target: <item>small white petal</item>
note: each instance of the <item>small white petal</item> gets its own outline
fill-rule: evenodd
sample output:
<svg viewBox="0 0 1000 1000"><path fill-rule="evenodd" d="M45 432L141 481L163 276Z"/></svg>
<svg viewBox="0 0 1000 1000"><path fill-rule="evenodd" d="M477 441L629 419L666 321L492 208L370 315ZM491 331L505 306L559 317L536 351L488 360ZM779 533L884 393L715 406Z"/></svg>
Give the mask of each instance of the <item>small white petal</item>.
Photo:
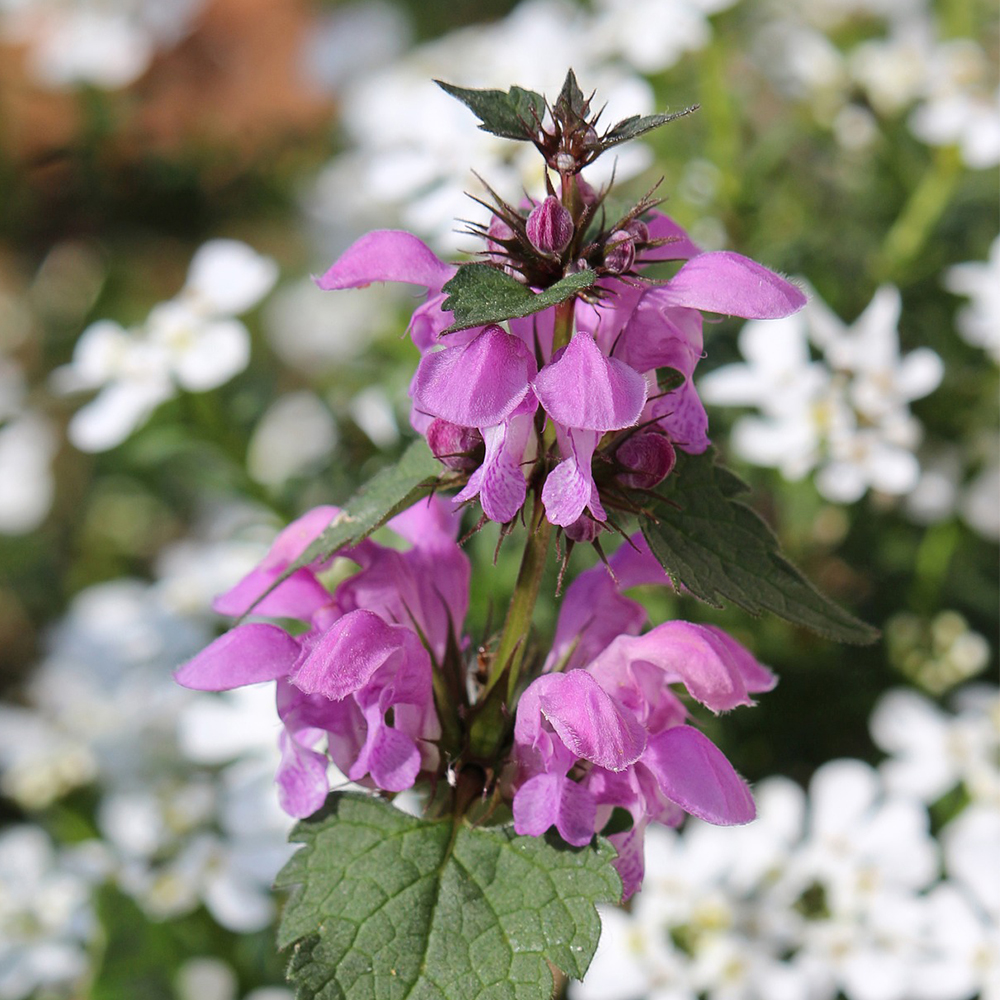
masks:
<svg viewBox="0 0 1000 1000"><path fill-rule="evenodd" d="M181 295L196 302L197 306L210 314L223 315L238 315L250 309L270 291L278 278L278 266L274 260L259 254L247 244L235 240L221 239L207 242L196 252L191 262L186 285Z"/></svg>

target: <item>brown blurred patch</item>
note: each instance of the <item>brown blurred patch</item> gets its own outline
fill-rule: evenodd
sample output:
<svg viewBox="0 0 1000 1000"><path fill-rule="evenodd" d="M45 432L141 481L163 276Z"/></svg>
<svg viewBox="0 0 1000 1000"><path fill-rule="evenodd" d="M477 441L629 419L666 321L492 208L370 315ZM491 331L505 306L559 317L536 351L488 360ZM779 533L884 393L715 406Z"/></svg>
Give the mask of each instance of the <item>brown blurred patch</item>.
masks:
<svg viewBox="0 0 1000 1000"><path fill-rule="evenodd" d="M0 127L4 149L15 165L47 175L75 156L88 131L94 136L94 105L100 107L100 158L120 165L152 156L167 159L198 159L208 150L227 165L227 173L253 167L273 151L320 134L333 115L334 100L310 86L300 70L302 49L315 10L310 0L210 0L187 34L171 51L161 52L141 79L125 90L98 95L90 102L76 92L46 90L31 80L23 47L0 43ZM39 177L43 187L52 183Z"/></svg>

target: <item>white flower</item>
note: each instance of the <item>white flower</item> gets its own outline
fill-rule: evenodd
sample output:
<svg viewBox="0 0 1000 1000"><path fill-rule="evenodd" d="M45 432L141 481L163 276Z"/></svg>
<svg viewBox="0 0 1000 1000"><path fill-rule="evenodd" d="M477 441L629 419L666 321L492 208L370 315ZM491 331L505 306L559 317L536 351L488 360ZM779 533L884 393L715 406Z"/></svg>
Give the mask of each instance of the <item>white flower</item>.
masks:
<svg viewBox="0 0 1000 1000"><path fill-rule="evenodd" d="M221 386L248 365L250 349L249 332L234 314L245 312L266 295L277 279L277 264L235 240L212 240L202 246L193 256L186 283L176 298L153 307L143 327L128 331L112 320L100 320L90 325L77 340L72 362L52 374L54 388L64 392L99 389L98 395L75 414L68 427L69 440L82 451L99 452L117 446L142 425L159 405L175 395L178 387L196 393Z"/></svg>
<svg viewBox="0 0 1000 1000"><path fill-rule="evenodd" d="M21 825L10 827L0 834L0 999L5 1000L22 1000L50 988L66 988L80 983L88 967L86 947L96 928L90 902L90 881L73 865L73 852L56 852L47 834L38 826Z"/></svg>
<svg viewBox="0 0 1000 1000"><path fill-rule="evenodd" d="M939 43L926 69L924 102L915 109L909 120L910 130L923 142L936 146L957 145L966 165L975 169L985 169L1000 163L1000 91L990 85L991 72L988 60L979 42L960 38Z"/></svg>
<svg viewBox="0 0 1000 1000"><path fill-rule="evenodd" d="M960 783L974 800L1000 802L1000 766L996 763L1000 749L1000 696L995 689L984 685L972 685L956 694L957 704L963 707L955 714L946 713L924 696L912 690L899 689L888 692L880 699L870 720L872 737L878 746L892 756L879 767L890 791L916 796L930 805Z"/></svg>
<svg viewBox="0 0 1000 1000"><path fill-rule="evenodd" d="M40 525L50 509L54 494L54 479L51 468L51 461L56 451L56 435L49 422L39 415L29 412L15 421L0 426L0 534L24 534L32 531Z"/></svg>
<svg viewBox="0 0 1000 1000"><path fill-rule="evenodd" d="M945 272L944 285L951 293L969 298L969 303L960 309L956 317L956 326L960 334L969 344L985 349L995 361L1000 365L1000 236L991 243L988 261L964 263L952 266Z"/></svg>
<svg viewBox="0 0 1000 1000"><path fill-rule="evenodd" d="M782 320L749 322L740 333L739 345L747 363L726 366L705 376L698 385L703 399L708 403L757 406L761 416L743 416L734 425L732 440L734 451L753 464L778 467L787 478L796 479L817 468L816 486L827 499L847 503L858 500L870 487L891 495L904 495L916 487L921 467L913 453L923 432L907 404L933 391L942 379L943 366L936 352L921 347L900 358L897 328L901 306L898 289L883 285L852 326L845 325L815 294L803 311ZM810 360L809 341L824 353L824 363Z"/></svg>

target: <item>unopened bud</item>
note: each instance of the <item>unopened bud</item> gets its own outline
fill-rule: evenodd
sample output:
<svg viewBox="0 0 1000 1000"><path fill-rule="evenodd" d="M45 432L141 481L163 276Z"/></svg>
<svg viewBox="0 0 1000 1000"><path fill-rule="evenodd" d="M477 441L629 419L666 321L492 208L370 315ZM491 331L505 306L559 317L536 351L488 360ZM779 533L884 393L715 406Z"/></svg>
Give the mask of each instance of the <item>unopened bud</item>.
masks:
<svg viewBox="0 0 1000 1000"><path fill-rule="evenodd" d="M649 230L646 224L635 218L625 227L625 231L631 235L635 243L640 244L648 243L649 239Z"/></svg>
<svg viewBox="0 0 1000 1000"><path fill-rule="evenodd" d="M576 543L592 543L604 529L601 523L584 513L575 521L563 529L567 538Z"/></svg>
<svg viewBox="0 0 1000 1000"><path fill-rule="evenodd" d="M483 439L478 429L459 426L438 417L428 426L426 433L427 443L435 457L451 470L465 472L471 472L480 466L485 456L485 447Z"/></svg>
<svg viewBox="0 0 1000 1000"><path fill-rule="evenodd" d="M653 489L673 470L676 460L675 450L666 436L655 431L643 431L631 435L620 445L615 454L615 459L623 469L616 477L624 486L635 489Z"/></svg>
<svg viewBox="0 0 1000 1000"><path fill-rule="evenodd" d="M556 154L554 163L555 167L560 173L567 174L576 172L577 168L577 163L576 159L572 154L565 152L561 152Z"/></svg>
<svg viewBox="0 0 1000 1000"><path fill-rule="evenodd" d="M625 230L617 230L611 234L605 245L604 258L604 267L613 274L621 274L627 272L633 265L635 258L634 236Z"/></svg>
<svg viewBox="0 0 1000 1000"><path fill-rule="evenodd" d="M564 207L556 197L550 195L529 214L526 227L529 240L536 249L547 254L560 254L569 244L573 235L574 227L571 213Z"/></svg>

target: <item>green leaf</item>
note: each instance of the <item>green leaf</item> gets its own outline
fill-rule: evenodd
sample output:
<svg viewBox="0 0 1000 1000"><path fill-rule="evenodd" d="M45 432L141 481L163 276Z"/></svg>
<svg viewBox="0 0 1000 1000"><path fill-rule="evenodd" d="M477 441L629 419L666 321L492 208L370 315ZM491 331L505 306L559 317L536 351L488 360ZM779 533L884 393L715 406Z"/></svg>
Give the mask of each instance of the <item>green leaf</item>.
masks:
<svg viewBox="0 0 1000 1000"><path fill-rule="evenodd" d="M632 116L619 122L604 135L601 140L602 150L630 140L655 129L669 122L692 113L698 109L698 104L675 113L664 113L646 116Z"/></svg>
<svg viewBox="0 0 1000 1000"><path fill-rule="evenodd" d="M292 566L289 573L318 559L323 559L342 548L356 544L372 533L401 511L446 483L441 464L430 451L424 438L417 438L409 445L397 464L382 469L343 506L340 513Z"/></svg>
<svg viewBox="0 0 1000 1000"><path fill-rule="evenodd" d="M257 599L255 606L297 570L318 560L325 559L338 550L358 543L376 530L398 513L439 488L449 488L453 474L443 473L441 464L433 456L423 438L417 438L409 445L397 464L382 469L349 500L326 528L308 547Z"/></svg>
<svg viewBox="0 0 1000 1000"><path fill-rule="evenodd" d="M450 294L441 307L454 313L455 323L443 332L448 333L509 319L527 316L558 304L580 291L593 285L597 276L591 268L568 275L540 293L533 292L509 274L488 264L472 263L459 266L455 275L442 288Z"/></svg>
<svg viewBox="0 0 1000 1000"><path fill-rule="evenodd" d="M781 554L775 534L755 512L736 498L749 488L730 471L716 464L713 450L701 455L678 454L677 467L657 491L668 500L652 508L659 523L646 519L641 527L651 550L677 585L682 585L696 597L719 608L727 599L755 615L767 610L837 641L866 644L877 641L879 632L826 598Z"/></svg>
<svg viewBox="0 0 1000 1000"><path fill-rule="evenodd" d="M513 85L508 92L489 89L480 90L457 87L439 80L435 80L439 87L469 107L481 122L479 128L503 138L524 141L531 141L537 132L537 124L544 116L546 105L544 95Z"/></svg>
<svg viewBox="0 0 1000 1000"><path fill-rule="evenodd" d="M574 71L570 69L567 74L561 91L553 110L556 117L565 121L574 116L583 118L589 111L589 104L578 84Z"/></svg>
<svg viewBox="0 0 1000 1000"><path fill-rule="evenodd" d="M473 827L462 821L426 821L406 815L383 801L362 795L334 793L320 812L297 825L291 838L304 844L277 877L278 888L295 886L278 930L279 947L296 944L287 974L303 1000L549 1000L553 987L549 961L576 979L584 975L598 942L601 924L593 904L618 899L622 885L611 863L615 850L603 839L585 848L569 848L556 838L519 837L508 827Z"/></svg>

